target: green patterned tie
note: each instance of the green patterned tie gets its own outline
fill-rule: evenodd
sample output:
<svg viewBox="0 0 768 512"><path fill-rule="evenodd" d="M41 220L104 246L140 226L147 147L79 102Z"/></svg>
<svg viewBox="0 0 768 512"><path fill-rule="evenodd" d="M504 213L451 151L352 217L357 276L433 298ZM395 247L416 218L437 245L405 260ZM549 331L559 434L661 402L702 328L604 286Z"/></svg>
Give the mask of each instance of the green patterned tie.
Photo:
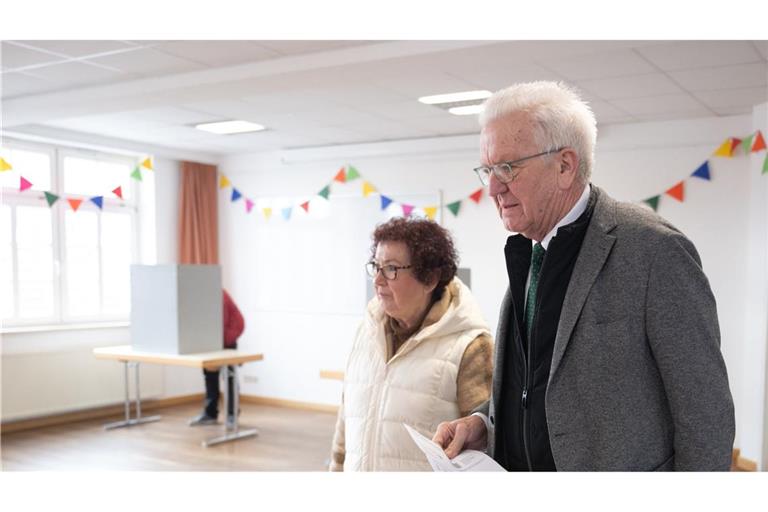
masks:
<svg viewBox="0 0 768 512"><path fill-rule="evenodd" d="M543 247L540 243L536 243L533 248L531 263L531 271L530 282L526 300L525 313L525 317L528 339L530 338L535 312L535 307L538 281L545 251Z"/></svg>

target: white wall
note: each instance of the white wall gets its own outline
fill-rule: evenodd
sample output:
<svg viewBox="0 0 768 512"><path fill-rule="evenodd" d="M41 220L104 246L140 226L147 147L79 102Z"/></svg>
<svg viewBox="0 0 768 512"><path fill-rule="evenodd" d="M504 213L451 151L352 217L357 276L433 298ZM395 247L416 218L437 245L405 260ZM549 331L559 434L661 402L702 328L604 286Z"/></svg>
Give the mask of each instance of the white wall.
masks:
<svg viewBox="0 0 768 512"><path fill-rule="evenodd" d="M2 335L2 422L117 403L123 400L124 395L122 363L96 360L91 351L96 347L130 343L129 327L116 327L7 333ZM142 216L140 220L142 237L142 263L168 263L176 261L177 243L178 191L179 187L178 162L158 157L154 159L155 173L146 173L142 187ZM158 398L202 392L204 388L201 372L196 369L142 365L140 378L142 398Z"/></svg>
<svg viewBox="0 0 768 512"><path fill-rule="evenodd" d="M477 136L288 151L280 153L243 155L224 159L219 167L244 194L274 208L272 221L264 221L257 209L247 216L242 201L231 205L228 190L220 192L220 240L224 282L245 314L247 324L240 346L264 352L265 360L245 368L244 393L337 405L340 397L341 383L318 378L320 369L342 370L365 305L363 264L373 225L388 218L377 210L378 196L362 199L359 182L335 185L324 215L309 216L298 210L288 223L280 217L279 206L308 199L328 183L341 165L350 163L383 192L404 201L441 193L447 202L466 196L480 186L471 170L478 163ZM765 183L768 178L755 176L754 157L710 158L712 181L687 179L685 203L663 196L659 213L676 225L695 242L717 299L723 349L737 411L737 444L748 458L760 460L762 421L753 421L763 413L755 404L765 396L758 389L755 396L746 391L744 376L764 376L764 358L753 358L755 347L765 343L765 334L757 333L750 348L745 345L755 321L745 321L745 289L765 294L765 282L754 281L755 258L765 262L766 242L753 239L753 231L765 226L765 197L749 193L757 183ZM657 194L689 176L728 136L743 136L757 129L748 116L606 126L600 130L594 182L618 199L637 200ZM487 197L478 206L465 200L458 218L446 211L442 223L454 233L463 265L472 268L473 290L490 325L495 329L506 280L502 251L506 236Z"/></svg>

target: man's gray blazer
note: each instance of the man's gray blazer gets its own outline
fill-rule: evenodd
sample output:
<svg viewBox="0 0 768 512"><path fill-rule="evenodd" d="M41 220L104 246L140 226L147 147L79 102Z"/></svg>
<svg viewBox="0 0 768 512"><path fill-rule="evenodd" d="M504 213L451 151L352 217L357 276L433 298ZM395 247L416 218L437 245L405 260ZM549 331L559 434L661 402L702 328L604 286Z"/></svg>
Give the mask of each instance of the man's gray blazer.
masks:
<svg viewBox="0 0 768 512"><path fill-rule="evenodd" d="M722 354L715 300L693 244L678 230L648 209L614 200L594 185L597 201L566 292L556 336L545 403L552 452L557 469L574 471L729 470L735 429L733 404ZM492 398L482 409L489 417L488 451L494 455L496 414L494 408L503 387L502 370L510 318L510 297L508 289L502 304L497 335Z"/></svg>

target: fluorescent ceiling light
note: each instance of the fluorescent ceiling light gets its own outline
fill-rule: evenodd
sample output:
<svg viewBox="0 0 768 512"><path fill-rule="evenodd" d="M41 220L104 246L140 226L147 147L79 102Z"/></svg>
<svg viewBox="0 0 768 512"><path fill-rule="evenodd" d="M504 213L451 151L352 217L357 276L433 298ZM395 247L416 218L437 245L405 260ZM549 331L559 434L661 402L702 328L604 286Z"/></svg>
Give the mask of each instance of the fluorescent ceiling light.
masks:
<svg viewBox="0 0 768 512"><path fill-rule="evenodd" d="M460 102L465 101L482 100L490 97L492 93L486 90L478 90L474 91L469 91L420 97L418 101L425 104L436 104Z"/></svg>
<svg viewBox="0 0 768 512"><path fill-rule="evenodd" d="M471 105L449 108L448 112L455 115L468 115L477 114L483 111L485 105L481 104Z"/></svg>
<svg viewBox="0 0 768 512"><path fill-rule="evenodd" d="M264 126L246 121L238 120L233 120L231 121L227 121L199 124L195 125L195 128L205 131L217 134L232 134L250 132L265 130Z"/></svg>

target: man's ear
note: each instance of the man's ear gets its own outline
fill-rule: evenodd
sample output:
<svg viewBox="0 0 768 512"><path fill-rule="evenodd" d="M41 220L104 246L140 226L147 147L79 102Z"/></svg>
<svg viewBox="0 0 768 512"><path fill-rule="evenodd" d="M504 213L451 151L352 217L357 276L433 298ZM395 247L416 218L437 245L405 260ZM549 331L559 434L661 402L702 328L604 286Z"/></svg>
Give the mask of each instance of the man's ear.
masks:
<svg viewBox="0 0 768 512"><path fill-rule="evenodd" d="M558 187L564 190L570 189L578 175L578 169L580 161L577 152L571 148L566 148L560 151L558 163L559 167L557 177Z"/></svg>

